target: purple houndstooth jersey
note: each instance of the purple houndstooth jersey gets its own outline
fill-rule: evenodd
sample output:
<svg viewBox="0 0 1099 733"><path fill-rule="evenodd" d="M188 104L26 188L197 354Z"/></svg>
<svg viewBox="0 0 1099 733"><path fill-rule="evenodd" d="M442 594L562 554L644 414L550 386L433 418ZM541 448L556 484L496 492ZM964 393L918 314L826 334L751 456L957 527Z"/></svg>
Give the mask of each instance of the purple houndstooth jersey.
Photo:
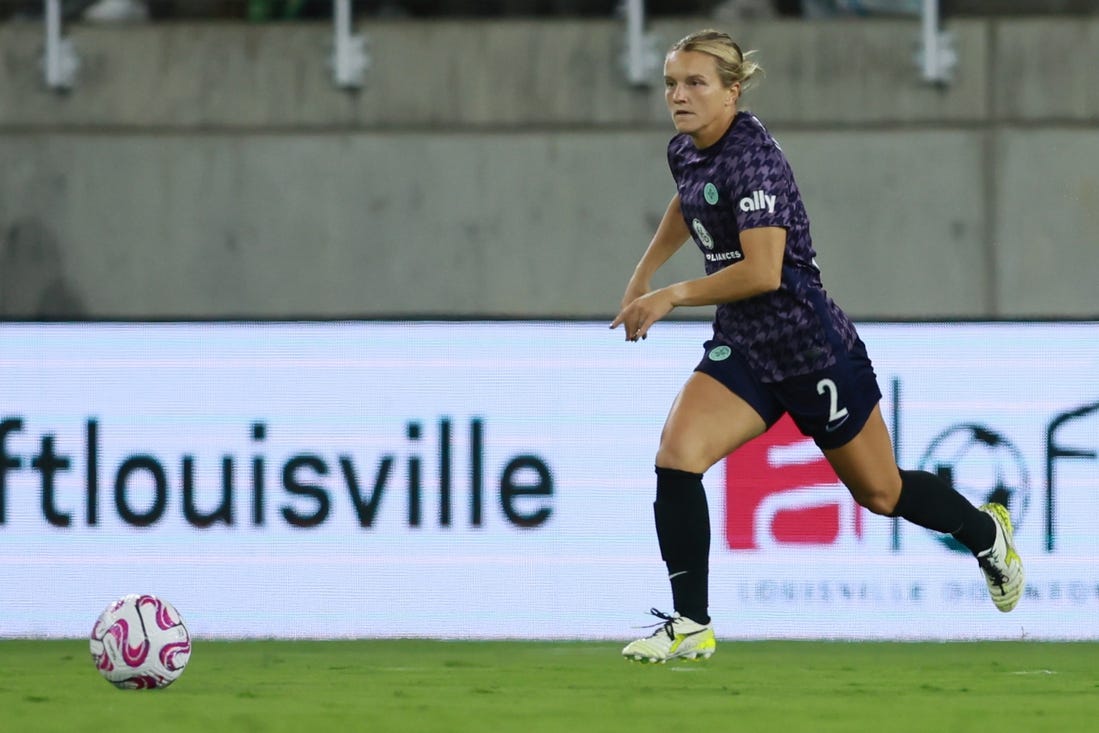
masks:
<svg viewBox="0 0 1099 733"><path fill-rule="evenodd" d="M825 293L815 261L807 216L792 171L781 149L760 121L750 113L740 111L723 137L708 148L698 149L687 134L677 134L668 146L669 165L677 185L683 216L697 246L704 255L707 275L736 264L743 260L739 232L756 227L783 227L787 233L780 288L776 291L716 306L714 337L741 352L763 381L773 382L827 368L835 363L835 349L850 349L858 338L852 322Z"/></svg>

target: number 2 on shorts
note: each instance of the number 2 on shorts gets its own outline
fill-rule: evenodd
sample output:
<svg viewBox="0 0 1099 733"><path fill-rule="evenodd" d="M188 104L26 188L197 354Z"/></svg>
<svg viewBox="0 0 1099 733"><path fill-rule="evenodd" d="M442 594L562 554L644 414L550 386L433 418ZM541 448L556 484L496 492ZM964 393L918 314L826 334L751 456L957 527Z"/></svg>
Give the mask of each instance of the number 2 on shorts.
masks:
<svg viewBox="0 0 1099 733"><path fill-rule="evenodd" d="M819 381L817 385L817 393L822 395L827 391L829 395L830 407L830 411L828 423L832 424L845 418L848 414L847 407L839 408L838 401L838 388L834 381L829 378L824 378Z"/></svg>

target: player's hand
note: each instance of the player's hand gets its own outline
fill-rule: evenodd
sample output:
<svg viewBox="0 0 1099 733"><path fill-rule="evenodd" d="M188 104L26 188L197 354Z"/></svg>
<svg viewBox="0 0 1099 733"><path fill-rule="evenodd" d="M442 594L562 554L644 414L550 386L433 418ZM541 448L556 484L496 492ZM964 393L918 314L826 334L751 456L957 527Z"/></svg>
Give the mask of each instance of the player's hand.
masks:
<svg viewBox="0 0 1099 733"><path fill-rule="evenodd" d="M674 307L669 293L665 290L658 290L634 299L623 307L610 326L612 330L620 325L624 326L626 340L635 342L646 338L649 328L672 311Z"/></svg>

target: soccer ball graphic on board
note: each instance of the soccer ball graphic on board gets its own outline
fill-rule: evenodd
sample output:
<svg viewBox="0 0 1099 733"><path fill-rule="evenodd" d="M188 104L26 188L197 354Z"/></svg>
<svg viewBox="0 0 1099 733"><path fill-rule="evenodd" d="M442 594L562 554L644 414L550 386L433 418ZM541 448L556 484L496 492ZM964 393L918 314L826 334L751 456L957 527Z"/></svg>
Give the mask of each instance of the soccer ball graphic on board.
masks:
<svg viewBox="0 0 1099 733"><path fill-rule="evenodd" d="M1019 449L1003 435L986 426L972 423L965 423L952 426L935 437L920 460L918 468L934 473L977 506L993 501L1008 508L1016 533L1024 521L1030 501L1030 482L1026 464ZM968 550L950 535L943 535L938 539L952 550L968 554Z"/></svg>
<svg viewBox="0 0 1099 733"><path fill-rule="evenodd" d="M190 635L177 610L170 604L152 595L131 594L111 603L97 619L90 636L90 652L96 668L104 678L121 689L157 689L166 687L180 677L189 661L191 650Z"/></svg>

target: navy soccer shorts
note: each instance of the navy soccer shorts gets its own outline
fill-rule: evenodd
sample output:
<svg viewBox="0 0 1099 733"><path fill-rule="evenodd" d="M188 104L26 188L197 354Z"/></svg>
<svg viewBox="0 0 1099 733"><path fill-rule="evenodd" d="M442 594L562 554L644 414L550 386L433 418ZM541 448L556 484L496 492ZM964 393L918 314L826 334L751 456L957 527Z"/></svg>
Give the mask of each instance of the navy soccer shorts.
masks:
<svg viewBox="0 0 1099 733"><path fill-rule="evenodd" d="M812 439L822 449L833 449L845 445L859 433L882 396L871 361L861 340L857 340L850 352L838 352L836 363L826 369L776 382L763 382L737 351L714 339L704 344L705 354L695 369L714 378L751 405L771 428L785 413L789 413L801 432Z"/></svg>

